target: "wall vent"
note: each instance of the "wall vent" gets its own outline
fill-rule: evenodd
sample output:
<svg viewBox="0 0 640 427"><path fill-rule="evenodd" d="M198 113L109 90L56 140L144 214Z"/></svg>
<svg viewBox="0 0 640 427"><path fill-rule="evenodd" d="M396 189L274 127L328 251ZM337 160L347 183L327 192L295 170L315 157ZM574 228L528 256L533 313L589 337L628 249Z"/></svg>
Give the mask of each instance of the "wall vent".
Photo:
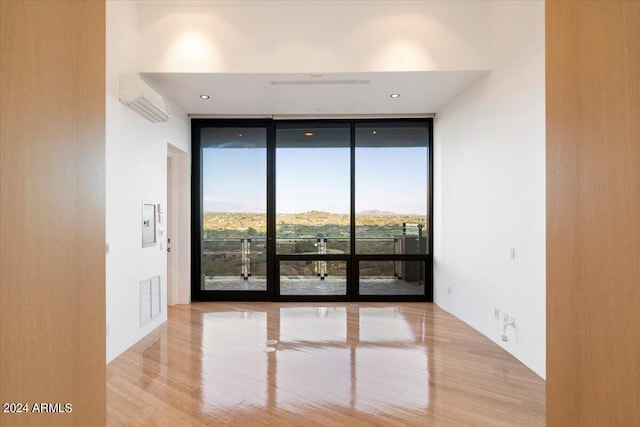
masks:
<svg viewBox="0 0 640 427"><path fill-rule="evenodd" d="M158 316L161 312L161 300L160 279L159 275L140 282L140 326L142 327L152 319Z"/></svg>
<svg viewBox="0 0 640 427"><path fill-rule="evenodd" d="M337 79L332 80L290 80L274 81L270 81L271 85L356 85L369 84L370 80L344 79L341 80Z"/></svg>

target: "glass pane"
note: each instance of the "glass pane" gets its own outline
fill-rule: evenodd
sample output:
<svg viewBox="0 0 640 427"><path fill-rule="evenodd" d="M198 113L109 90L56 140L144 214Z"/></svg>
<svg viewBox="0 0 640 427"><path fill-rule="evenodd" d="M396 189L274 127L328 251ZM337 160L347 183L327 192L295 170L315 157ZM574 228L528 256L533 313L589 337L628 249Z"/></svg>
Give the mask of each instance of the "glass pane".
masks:
<svg viewBox="0 0 640 427"><path fill-rule="evenodd" d="M276 136L276 249L279 254L337 254L350 252L350 130L348 124L320 124L307 125L303 123L285 124L277 125Z"/></svg>
<svg viewBox="0 0 640 427"><path fill-rule="evenodd" d="M202 153L203 256L203 290L266 290L266 128L204 128L201 133Z"/></svg>
<svg viewBox="0 0 640 427"><path fill-rule="evenodd" d="M421 261L359 261L359 291L360 295L424 295L425 289L425 262Z"/></svg>
<svg viewBox="0 0 640 427"><path fill-rule="evenodd" d="M426 123L409 123L371 122L356 124L356 183L355 187L356 209L356 253L377 254L426 254L428 246L426 238L428 234L428 128Z"/></svg>
<svg viewBox="0 0 640 427"><path fill-rule="evenodd" d="M280 261L280 295L346 295L346 261L325 261L301 260L299 261Z"/></svg>

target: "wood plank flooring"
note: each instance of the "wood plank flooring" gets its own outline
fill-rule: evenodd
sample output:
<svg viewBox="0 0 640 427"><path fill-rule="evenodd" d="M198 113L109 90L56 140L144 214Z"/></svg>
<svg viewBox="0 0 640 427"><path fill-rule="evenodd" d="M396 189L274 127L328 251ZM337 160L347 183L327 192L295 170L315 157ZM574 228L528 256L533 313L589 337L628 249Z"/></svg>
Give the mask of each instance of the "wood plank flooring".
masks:
<svg viewBox="0 0 640 427"><path fill-rule="evenodd" d="M545 425L545 382L494 343L456 318L430 303L196 303L168 308L168 321L107 366L107 400L108 426L201 426L208 425L277 426L404 426L417 425L528 426Z"/></svg>

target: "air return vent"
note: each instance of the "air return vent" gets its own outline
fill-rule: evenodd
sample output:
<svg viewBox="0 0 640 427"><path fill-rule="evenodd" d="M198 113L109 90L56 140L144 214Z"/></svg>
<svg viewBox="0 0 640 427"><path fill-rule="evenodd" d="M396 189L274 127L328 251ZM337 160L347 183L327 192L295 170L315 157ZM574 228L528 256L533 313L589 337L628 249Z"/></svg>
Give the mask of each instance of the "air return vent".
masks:
<svg viewBox="0 0 640 427"><path fill-rule="evenodd" d="M335 79L333 80L292 80L270 81L271 85L358 85L369 84L370 80L343 79L341 80Z"/></svg>
<svg viewBox="0 0 640 427"><path fill-rule="evenodd" d="M160 276L156 276L140 282L140 326L144 326L148 322L159 315L161 311L161 299Z"/></svg>

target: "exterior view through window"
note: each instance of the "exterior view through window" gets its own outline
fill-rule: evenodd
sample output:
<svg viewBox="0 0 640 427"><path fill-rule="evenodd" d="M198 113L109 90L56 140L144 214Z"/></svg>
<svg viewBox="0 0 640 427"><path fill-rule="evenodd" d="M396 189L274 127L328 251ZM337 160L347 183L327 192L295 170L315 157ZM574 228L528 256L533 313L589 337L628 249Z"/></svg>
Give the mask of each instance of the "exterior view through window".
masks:
<svg viewBox="0 0 640 427"><path fill-rule="evenodd" d="M431 119L411 120L380 120L298 121L193 119L192 240L193 300L421 300L432 301L431 220Z"/></svg>
<svg viewBox="0 0 640 427"><path fill-rule="evenodd" d="M203 290L267 290L266 231L267 215L266 196L267 184L266 167L267 149L265 128L203 128L202 134L202 254Z"/></svg>

